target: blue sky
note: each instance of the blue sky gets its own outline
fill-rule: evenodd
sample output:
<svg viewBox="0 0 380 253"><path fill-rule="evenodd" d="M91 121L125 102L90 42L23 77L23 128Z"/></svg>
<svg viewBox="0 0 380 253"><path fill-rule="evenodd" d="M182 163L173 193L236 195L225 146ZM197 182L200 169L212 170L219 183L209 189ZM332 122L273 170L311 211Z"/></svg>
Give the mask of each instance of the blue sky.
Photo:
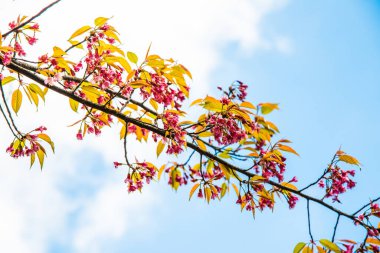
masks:
<svg viewBox="0 0 380 253"><path fill-rule="evenodd" d="M125 41L132 48L143 51L145 47L139 45L152 41L158 52L178 58L197 73L194 79L194 94L216 93L216 85L227 86L237 78L250 85L250 97L253 102L278 102L281 109L268 117L280 127L281 136L292 140L301 157L289 157L287 178L297 175L300 187L316 179L339 147L358 158L363 165L362 171L357 173L357 188L342 196L343 204L338 206L347 211L353 211L380 193L377 149L380 138L380 119L377 111L380 107L380 5L378 1L290 1L258 3L254 1L241 1L242 9L231 7L227 1L185 3L190 12L200 10L199 19L179 21L180 25L189 28L183 33L177 28L179 35L172 38L177 44L172 44L157 32L145 33L138 37L136 28L126 25ZM102 143L97 139L86 140L81 147L75 140L68 142L66 135L74 139L75 129L64 129L76 115L64 120L57 119L60 128L53 124L52 128L65 137L56 136L58 154L50 156L43 174L36 170L28 171L21 161L11 161L2 154L0 160L1 188L0 200L8 206L0 208L0 223L6 224L3 231L0 227L0 247L11 252L148 252L228 252L232 251L275 252L291 252L296 242L309 240L305 204L302 200L293 211L279 203L274 212L258 213L255 220L249 214L240 212L233 193L221 202L216 202L209 205L197 199L188 202L188 189L181 189L175 194L163 181L152 185L141 195L128 196L123 181L124 172L112 169L112 161L117 159L119 145ZM315 238L330 238L335 216L312 204L312 230ZM129 17L120 10L93 5L90 13L82 18L84 23L99 15L114 15L115 22L127 23ZM342 219L337 238L361 240L364 232ZM71 26L55 36L66 38L79 26L74 14L68 22ZM166 10L180 20L182 14L173 14L182 7L177 3ZM53 9L41 22L51 20L58 11ZM55 38L45 38L40 44L56 44ZM158 13L165 12L165 5L156 7ZM185 41L175 38L185 36L187 31L190 35ZM13 227L10 238L4 231ZM32 13L38 11L30 6L26 9ZM228 8L237 13L242 15L230 15ZM104 144L107 150L103 153L100 147ZM15 8L9 0L8 8ZM13 13L18 14L19 9L12 9ZM70 5L70 0L60 6ZM7 172L16 167L17 172ZM322 194L317 189L312 194ZM30 213L20 210L30 208ZM22 192L27 198L19 197ZM23 247L12 248L17 244ZM13 240L14 244L5 243Z"/></svg>

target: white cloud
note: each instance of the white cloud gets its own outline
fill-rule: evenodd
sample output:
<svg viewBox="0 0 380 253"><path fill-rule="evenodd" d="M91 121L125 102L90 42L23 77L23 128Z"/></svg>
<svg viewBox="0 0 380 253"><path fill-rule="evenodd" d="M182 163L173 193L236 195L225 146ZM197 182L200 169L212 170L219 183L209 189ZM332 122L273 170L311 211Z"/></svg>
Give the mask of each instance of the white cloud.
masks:
<svg viewBox="0 0 380 253"><path fill-rule="evenodd" d="M14 161L6 157L4 152L0 152L0 251L20 253L29 252L47 252L49 243L53 241L61 241L72 246L78 252L99 252L107 240L120 238L135 226L150 226L150 212L141 212L157 204L151 200L159 198L158 193L147 190L141 195L128 196L123 190L122 175L110 169L99 176L92 171L85 173L81 170L85 161L81 158L92 152L103 155L103 159L110 164L121 157L121 144L118 140L118 134L107 130L101 138L94 138L78 143L75 139L75 129L65 127L76 120L78 115L67 113L68 101L52 94L47 99L46 107L40 109L37 116L25 104L21 114L24 119L21 128L29 129L45 122L57 146L57 155L49 155L45 170L41 173L35 168L29 172L25 161ZM267 14L283 6L286 1L248 0L217 0L203 1L147 0L137 1L105 0L81 1L67 0L54 7L41 17L39 21L42 31L35 52L49 52L52 45L67 46L64 42L80 25L91 24L96 16L115 16L110 22L119 30L121 39L127 49L142 55L152 41L152 52L179 60L192 71L194 78L192 93L193 98L206 94L214 85L209 83L211 72L221 64L222 49L230 43L237 43L242 51L248 52L274 45L274 49L287 53L290 47L285 37L274 41L263 38L260 28L260 23ZM2 3L0 28L4 28L9 20L13 19L20 12L33 15L50 1L9 0ZM10 140L10 136L3 124L0 133L1 145L0 150L4 150ZM81 189L85 188L92 193L83 196L69 193L66 188L73 185ZM147 154L145 147L133 146L134 152L152 158L154 154ZM79 220L69 227L68 223L72 213L78 213ZM136 212L141 213L141 222L135 222ZM71 238L68 234L76 235Z"/></svg>
<svg viewBox="0 0 380 253"><path fill-rule="evenodd" d="M88 199L82 204L85 208L79 217L78 229L74 232L73 241L73 245L77 252L104 252L109 243L122 237L127 231L132 230L136 227L142 226L149 227L153 220L149 218L152 216L152 205L156 205L158 200L150 191L146 191L142 194L138 194L126 195L126 189L119 184L112 182L103 187L102 191L98 191L94 199Z"/></svg>
<svg viewBox="0 0 380 253"><path fill-rule="evenodd" d="M275 47L278 51L288 55L288 54L292 54L294 49L292 43L290 39L286 37L279 37L274 41Z"/></svg>

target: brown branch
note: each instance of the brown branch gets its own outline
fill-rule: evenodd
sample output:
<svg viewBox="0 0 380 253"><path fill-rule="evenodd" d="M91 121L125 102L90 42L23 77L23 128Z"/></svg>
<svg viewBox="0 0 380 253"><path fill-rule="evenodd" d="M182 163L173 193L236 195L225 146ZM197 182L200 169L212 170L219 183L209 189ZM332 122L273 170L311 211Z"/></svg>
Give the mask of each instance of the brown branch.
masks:
<svg viewBox="0 0 380 253"><path fill-rule="evenodd" d="M2 38L5 38L10 34L14 32L31 22L36 18L38 17L50 8L62 0L57 0L55 1L42 9L42 10L35 15L30 18L26 21L17 26L9 31L2 35Z"/></svg>
<svg viewBox="0 0 380 253"><path fill-rule="evenodd" d="M126 122L129 122L135 125L155 133L164 137L169 138L166 134L166 130L144 122L134 118L129 117L118 111L92 102L84 99L76 95L57 86L45 84L43 78L23 68L12 61L7 67L12 70L17 72L54 91L60 94L70 98L82 104L111 115L120 119ZM269 180L264 182L276 188L285 191L293 193L308 201L311 201L319 204L332 211L353 221L367 229L369 226L363 222L356 219L355 215L348 214L321 200L294 189L287 187L279 183ZM256 176L256 174L250 172L240 168L224 160L217 156L210 153L206 150L201 149L200 147L188 141L186 145L200 154L228 167L233 171L240 173L250 178ZM0 64L3 64L1 60L0 58Z"/></svg>

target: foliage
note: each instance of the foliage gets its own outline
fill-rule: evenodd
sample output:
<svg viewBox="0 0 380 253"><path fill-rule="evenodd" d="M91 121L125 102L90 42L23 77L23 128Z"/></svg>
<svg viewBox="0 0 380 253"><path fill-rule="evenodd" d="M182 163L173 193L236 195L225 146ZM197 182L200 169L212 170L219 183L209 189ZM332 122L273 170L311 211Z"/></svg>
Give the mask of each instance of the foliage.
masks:
<svg viewBox="0 0 380 253"><path fill-rule="evenodd" d="M199 108L200 115L194 120L189 119L182 105L189 96L191 73L186 67L172 59L166 59L150 53L150 47L142 59L130 51L124 51L120 46L121 42L118 32L105 17L97 17L92 26L86 25L79 28L67 39L70 44L66 49L53 47L51 53L42 55L35 61L26 60L25 43L35 45L40 28L34 19L59 1L56 1L32 18L22 17L9 23L9 31L0 36L0 89L2 97L1 112L13 136L13 140L6 150L13 158L28 157L32 167L37 157L42 170L48 146L54 151L54 144L42 126L28 132L20 131L13 120L26 100L38 107L51 90L68 98L68 108L78 114L78 121L73 124L77 129L76 139L81 140L90 134L101 135L103 128L119 128L119 135L124 144L124 157L122 161L115 161L113 166L125 168L128 172L125 182L129 192L140 191L153 180L162 178L165 173L170 186L175 190L184 185L191 184L189 199L195 194L207 202L223 198L228 191L233 190L237 197L237 203L241 209L253 213L267 209L273 209L278 199L284 199L292 209L300 198L306 200L309 215L309 201L317 203L337 214L337 221L331 240L325 239L314 241L309 224L310 243L297 243L293 252L379 252L379 228L373 225L374 219L380 217L380 209L375 199L352 214L345 213L327 202L330 197L333 202L340 202L339 196L356 185L353 179L356 170L344 168L351 165L359 169L360 163L356 158L338 150L324 172L316 181L301 189L296 187L297 177L285 181L286 163L286 153L298 154L290 145L290 140L275 137L280 132L275 124L264 117L278 108L278 104L270 103L253 104L246 100L248 85L240 81L235 81L226 89L218 87L221 93L219 98L208 96L193 101L190 106ZM128 146L126 141L130 138L155 144L157 157L164 152L173 159L160 167L148 161L131 161L128 157ZM357 242L350 240L334 241L336 228L341 215L367 230L365 241ZM325 194L320 199L307 194L306 190L317 185L325 190ZM234 161L244 161L245 169L234 165ZM8 105L5 89L11 91L12 95ZM179 162L181 155L186 157L185 162Z"/></svg>

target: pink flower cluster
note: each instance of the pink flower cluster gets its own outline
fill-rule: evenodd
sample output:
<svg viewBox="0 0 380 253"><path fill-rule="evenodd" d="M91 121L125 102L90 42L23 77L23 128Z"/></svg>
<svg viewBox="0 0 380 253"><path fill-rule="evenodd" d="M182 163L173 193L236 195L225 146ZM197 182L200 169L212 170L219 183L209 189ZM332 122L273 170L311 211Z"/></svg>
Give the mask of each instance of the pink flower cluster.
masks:
<svg viewBox="0 0 380 253"><path fill-rule="evenodd" d="M266 160L262 159L254 162L254 164L253 168L255 171L255 173L260 175L267 179L273 178L277 178L278 181L281 182L284 180L284 174L286 170L286 162L285 164L286 158L283 156L281 156L271 160ZM256 148L260 153L259 152L260 157L263 157L267 152L268 151L264 150L265 141L261 141L256 143ZM294 177L292 180L296 180ZM290 181L293 182L297 182L295 181Z"/></svg>
<svg viewBox="0 0 380 253"><path fill-rule="evenodd" d="M13 57L13 53L12 51L8 51L4 53L2 61L5 66L10 64Z"/></svg>
<svg viewBox="0 0 380 253"><path fill-rule="evenodd" d="M178 186L187 185L189 176L188 178L188 176L187 173L183 173L183 175L179 174L181 173L176 173L176 169L174 167L170 167L165 170L165 173L169 174L168 184L170 185L174 185L174 183L178 183L180 185ZM174 176L170 176L174 173L175 173L175 178Z"/></svg>
<svg viewBox="0 0 380 253"><path fill-rule="evenodd" d="M153 97L155 100L157 102L164 105L166 107L170 106L173 102L175 108L178 109L181 107L181 103L185 100L185 96L181 90L175 89L167 83L166 79L163 77L153 73L151 74L152 80L150 83L152 84L151 90Z"/></svg>
<svg viewBox="0 0 380 253"><path fill-rule="evenodd" d="M114 83L118 84L122 83L122 75L120 71L116 71L116 70L112 68L98 67L97 71L94 73L93 78L93 82L98 84L99 87L104 90L109 88L111 84L115 84Z"/></svg>
<svg viewBox="0 0 380 253"><path fill-rule="evenodd" d="M13 142L7 147L6 152L10 154L11 157L16 158L22 157L25 156L29 156L36 153L40 149L40 145L38 142L38 133L31 134L34 132L39 132L41 133L47 130L46 127L42 126L35 129L29 133L24 135L21 139L17 139Z"/></svg>
<svg viewBox="0 0 380 253"><path fill-rule="evenodd" d="M229 90L223 92L226 96L222 102L222 103L227 102L228 105L228 103L226 99L232 100L237 98L241 101L244 101L248 95L247 92L248 85L247 85L242 82L238 80L237 80L232 83L232 85L227 89ZM218 89L222 91L223 91L222 87L219 86Z"/></svg>
<svg viewBox="0 0 380 253"><path fill-rule="evenodd" d="M163 115L163 119L164 129L169 131L171 137L168 146L167 150L167 154L178 154L182 152L183 151L183 147L185 143L185 136L186 132L182 130L178 123L179 123L179 118L178 114L169 111L165 111Z"/></svg>
<svg viewBox="0 0 380 253"><path fill-rule="evenodd" d="M248 191L248 192L243 195L244 196L239 195L237 200L236 203L236 204L245 206L246 211L251 211L256 208L253 198L253 197L252 193ZM259 202L259 206L262 211L267 203L264 203L266 199L260 198ZM271 204L268 203L268 205L273 205L273 203ZM269 202L271 202L270 200Z"/></svg>
<svg viewBox="0 0 380 253"><path fill-rule="evenodd" d="M237 88L239 92L237 95L237 96L240 101L244 101L245 100L247 95L247 91L246 91L248 87L249 86L245 84L240 81L237 80L236 82L238 83L238 87Z"/></svg>
<svg viewBox="0 0 380 253"><path fill-rule="evenodd" d="M206 122L211 126L211 131L215 139L219 144L224 145L228 145L236 143L243 139L247 137L247 135L245 131L239 127L234 117L231 113L224 114L212 114Z"/></svg>
<svg viewBox="0 0 380 253"><path fill-rule="evenodd" d="M145 183L149 184L156 174L156 169L152 166L148 165L148 163L143 162L141 163L136 163L135 166L131 167L133 173L129 173L124 181L127 185L128 189L128 192L133 192L137 190L141 191L142 188L145 180ZM114 162L115 166L116 167L121 165L121 163Z"/></svg>
<svg viewBox="0 0 380 253"><path fill-rule="evenodd" d="M287 200L288 202L289 208L292 208L290 209L294 208L298 200L298 197L295 196L291 194L290 193Z"/></svg>
<svg viewBox="0 0 380 253"><path fill-rule="evenodd" d="M98 137L101 133L101 129L107 124L112 123L113 119L112 119L111 115L107 115L106 120L104 118L100 113L95 113L91 115L90 120L85 123L85 127L83 133L81 128L79 130L76 136L78 140L83 140L83 137L86 132L90 134L94 134Z"/></svg>
<svg viewBox="0 0 380 253"><path fill-rule="evenodd" d="M332 197L333 202L338 201L336 202L340 202L338 196L343 193L348 189L350 189L354 188L356 184L350 177L354 177L355 175L355 171L353 170L344 170L339 167L340 166L334 165L336 166L330 166L329 170L328 168L328 173L324 176L324 180L320 180L318 183L319 187L324 188L325 188L326 192L326 196L327 198Z"/></svg>

